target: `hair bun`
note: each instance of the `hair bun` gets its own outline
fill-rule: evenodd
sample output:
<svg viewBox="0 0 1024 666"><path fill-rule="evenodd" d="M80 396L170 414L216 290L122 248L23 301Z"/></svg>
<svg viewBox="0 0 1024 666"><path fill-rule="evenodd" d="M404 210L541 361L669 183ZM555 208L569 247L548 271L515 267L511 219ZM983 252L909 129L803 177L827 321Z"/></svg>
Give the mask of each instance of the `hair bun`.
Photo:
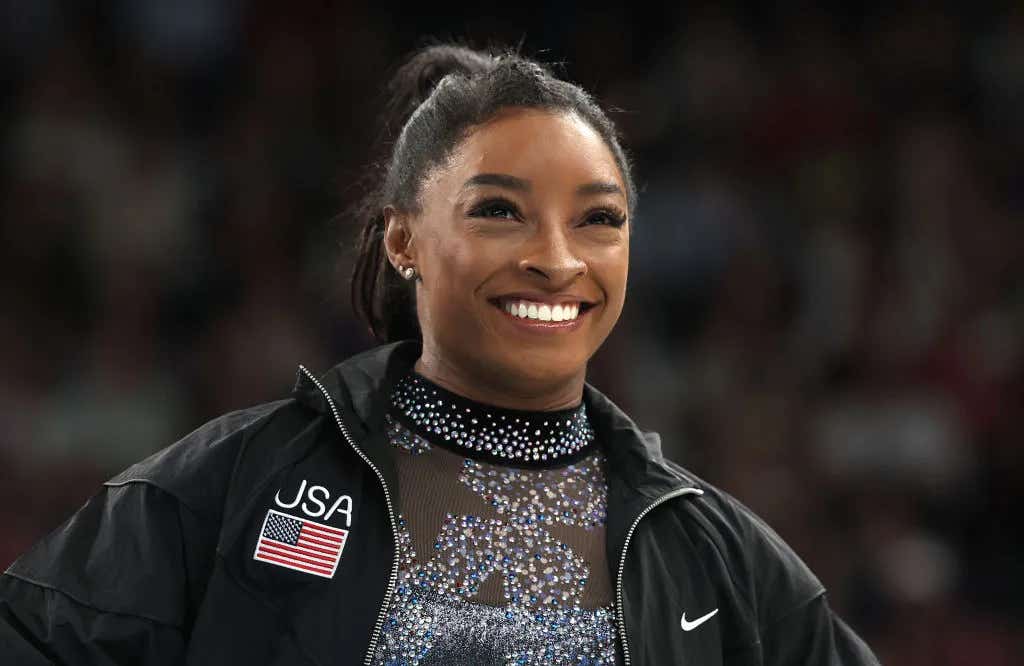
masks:
<svg viewBox="0 0 1024 666"><path fill-rule="evenodd" d="M449 74L462 74L468 76L484 72L493 67L497 60L493 55L461 46L449 45L436 45L426 47L416 52L399 68L389 84L388 89L391 98L389 106L390 115L400 128L404 122L422 102L427 99L440 81Z"/></svg>

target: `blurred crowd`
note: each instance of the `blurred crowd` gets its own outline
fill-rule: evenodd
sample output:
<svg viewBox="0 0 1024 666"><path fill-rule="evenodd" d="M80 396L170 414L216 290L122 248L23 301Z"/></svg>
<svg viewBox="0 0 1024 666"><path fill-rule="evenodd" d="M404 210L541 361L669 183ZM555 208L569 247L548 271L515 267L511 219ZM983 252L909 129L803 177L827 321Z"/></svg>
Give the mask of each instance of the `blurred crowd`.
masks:
<svg viewBox="0 0 1024 666"><path fill-rule="evenodd" d="M240 0L123 0L106 3L2 0L0 4L0 304L0 567L62 521L109 476L221 413L288 394L299 363L321 371L374 343L351 314L346 290L357 226L342 213L362 193L375 153L386 75L427 36L468 38L473 45L515 44L590 89L616 114L641 185L626 311L589 375L645 427L660 431L668 455L751 506L795 548L829 588L833 604L888 664L1016 664L1024 653L1024 532L1017 514L1024 488L1024 198L1024 9L964 8L742 8L640 9L628 3L604 13L557 1L524 25L522 7L493 7L490 16L343 3L259 3Z"/></svg>

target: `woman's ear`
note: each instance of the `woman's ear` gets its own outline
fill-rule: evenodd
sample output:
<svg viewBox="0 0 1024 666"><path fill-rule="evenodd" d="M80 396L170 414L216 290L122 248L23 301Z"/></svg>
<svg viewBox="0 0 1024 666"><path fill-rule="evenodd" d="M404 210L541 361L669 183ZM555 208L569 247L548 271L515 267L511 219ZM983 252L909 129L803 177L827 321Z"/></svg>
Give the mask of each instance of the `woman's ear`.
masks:
<svg viewBox="0 0 1024 666"><path fill-rule="evenodd" d="M399 211L394 207L389 205L384 208L384 241L385 251L392 266L400 272L404 268L416 266L415 250L413 246L413 240L410 228L408 215Z"/></svg>

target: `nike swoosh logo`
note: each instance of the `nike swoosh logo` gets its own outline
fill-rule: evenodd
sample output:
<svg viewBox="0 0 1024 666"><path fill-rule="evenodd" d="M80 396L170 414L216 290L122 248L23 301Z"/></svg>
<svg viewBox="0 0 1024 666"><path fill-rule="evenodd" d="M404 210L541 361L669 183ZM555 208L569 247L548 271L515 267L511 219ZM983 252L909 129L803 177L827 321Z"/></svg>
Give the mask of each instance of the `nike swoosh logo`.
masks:
<svg viewBox="0 0 1024 666"><path fill-rule="evenodd" d="M715 615L718 611L717 608L701 617L691 621L687 622L685 611L681 618L680 625L683 631L691 631L705 622Z"/></svg>

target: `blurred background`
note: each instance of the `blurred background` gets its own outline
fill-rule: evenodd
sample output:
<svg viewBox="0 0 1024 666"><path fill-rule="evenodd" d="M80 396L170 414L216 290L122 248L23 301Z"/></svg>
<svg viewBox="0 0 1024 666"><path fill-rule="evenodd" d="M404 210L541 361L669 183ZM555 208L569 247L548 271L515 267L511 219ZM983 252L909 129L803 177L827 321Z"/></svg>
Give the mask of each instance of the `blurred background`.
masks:
<svg viewBox="0 0 1024 666"><path fill-rule="evenodd" d="M0 568L64 519L108 477L223 412L287 395L299 362L321 371L373 343L349 310L346 288L356 227L337 214L357 198L371 162L386 78L405 53L432 38L462 38L475 45L517 44L592 91L615 112L641 182L628 304L618 328L592 365L591 377L645 426L661 431L668 455L749 504L783 535L824 581L838 610L890 665L1019 664L1024 651L1024 531L1017 513L1024 490L1024 161L1024 5L971 3L845 8L782 3L646 8L631 2L601 12L558 1L539 7L497 3L480 12L328 2L257 3L240 0L134 0L79 2L0 0L0 304Z"/></svg>

